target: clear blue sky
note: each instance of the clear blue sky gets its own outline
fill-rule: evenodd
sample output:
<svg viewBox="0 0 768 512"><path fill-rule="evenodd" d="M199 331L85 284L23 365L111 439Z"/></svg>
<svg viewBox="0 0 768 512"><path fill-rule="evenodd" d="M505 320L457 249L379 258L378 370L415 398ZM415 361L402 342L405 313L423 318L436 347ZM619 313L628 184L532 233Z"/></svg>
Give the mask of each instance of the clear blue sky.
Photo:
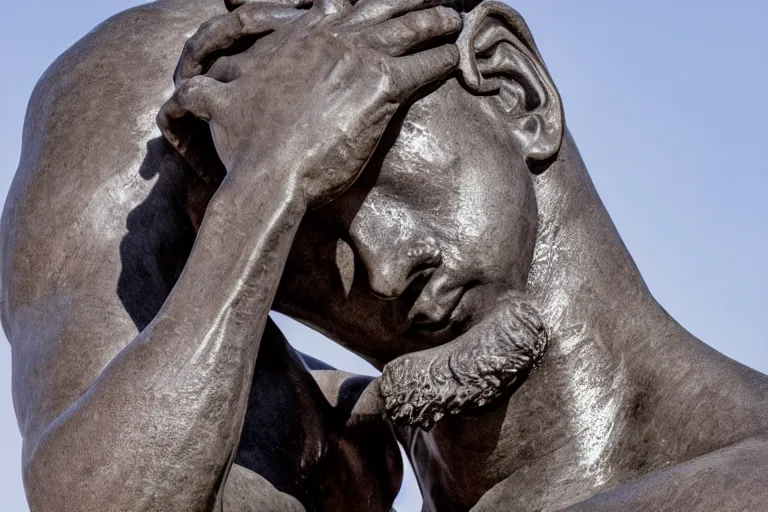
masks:
<svg viewBox="0 0 768 512"><path fill-rule="evenodd" d="M766 162L768 130L768 29L768 4L763 0L732 0L728 2L676 0L634 2L610 0L520 0L512 2L526 17L563 96L568 122L605 203L657 299L690 331L725 354L768 373L768 351L765 333L760 330L768 308L768 243L765 232L768 221L768 166ZM23 1L5 0L0 8L0 60L4 69L0 92L0 197L4 197L18 161L23 117L27 99L38 77L57 55L107 16L142 2L127 0L49 0ZM10 352L6 342L0 345L0 509L11 512L27 510L20 481L19 460L20 441L10 398ZM298 328L288 327L289 339L300 340L308 352L348 370L364 372L367 367L332 346L309 342ZM398 508L403 512L418 511L418 493L410 485Z"/></svg>

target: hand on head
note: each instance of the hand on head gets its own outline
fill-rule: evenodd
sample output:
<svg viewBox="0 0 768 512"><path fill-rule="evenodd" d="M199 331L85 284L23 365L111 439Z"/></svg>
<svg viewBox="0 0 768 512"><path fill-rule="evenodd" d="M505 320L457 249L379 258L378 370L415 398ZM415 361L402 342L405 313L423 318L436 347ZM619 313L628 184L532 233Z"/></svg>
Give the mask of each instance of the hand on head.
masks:
<svg viewBox="0 0 768 512"><path fill-rule="evenodd" d="M176 72L177 90L158 115L158 122L166 138L194 164L206 161L205 155L194 154L202 142L194 138L205 132L185 130L185 121L191 117L208 123L217 154L231 178L247 188L250 180L243 167L253 168L256 162L266 162L296 185L310 207L334 198L355 180L370 157L394 113L420 89L453 73L459 63L457 46L444 40L461 29L461 19L457 12L445 7L429 7L437 2L429 0L404 0L397 2L361 0L352 5L345 0L318 0L308 10L256 2L242 4L231 12L209 20L186 44ZM243 52L211 61L217 54L225 54L242 40L255 37L259 40Z"/></svg>

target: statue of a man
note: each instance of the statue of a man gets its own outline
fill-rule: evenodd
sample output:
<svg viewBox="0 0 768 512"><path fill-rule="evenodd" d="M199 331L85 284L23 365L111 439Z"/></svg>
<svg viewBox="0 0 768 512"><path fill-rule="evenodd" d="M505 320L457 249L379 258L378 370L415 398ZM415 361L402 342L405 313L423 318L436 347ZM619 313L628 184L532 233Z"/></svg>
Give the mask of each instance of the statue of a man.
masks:
<svg viewBox="0 0 768 512"><path fill-rule="evenodd" d="M766 501L768 378L719 355L681 328L652 298L597 196L564 122L559 96L521 16L503 3L420 0L345 0L230 2L163 0L110 19L62 56L39 83L29 108L22 161L3 214L3 323L13 348L15 404L24 438L25 482L32 510L389 510L402 474L395 438L404 443L419 480L427 510L681 510L756 510ZM342 374L293 352L266 315L278 309L316 328L384 370L379 381Z"/></svg>

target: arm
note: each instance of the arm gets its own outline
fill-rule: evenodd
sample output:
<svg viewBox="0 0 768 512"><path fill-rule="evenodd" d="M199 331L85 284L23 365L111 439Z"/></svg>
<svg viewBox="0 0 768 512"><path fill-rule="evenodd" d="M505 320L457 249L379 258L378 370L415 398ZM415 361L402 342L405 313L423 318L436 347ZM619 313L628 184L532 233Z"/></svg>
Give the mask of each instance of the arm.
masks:
<svg viewBox="0 0 768 512"><path fill-rule="evenodd" d="M768 499L768 443L765 436L751 438L680 464L655 470L639 478L609 490L605 490L586 500L561 509L567 503L548 503L549 509L571 512L588 512L695 511L718 512L764 510ZM513 474L490 489L471 510L475 512L481 512L531 507L531 503L519 491L519 476Z"/></svg>
<svg viewBox="0 0 768 512"><path fill-rule="evenodd" d="M209 206L184 272L153 321L108 362L93 380L76 372L81 366L56 364L57 374L50 373L48 362L59 358L54 345L65 340L81 339L81 357L88 359L90 350L109 345L109 331L91 324L68 321L66 328L50 330L49 349L38 350L35 339L19 348L21 370L43 375L38 382L47 393L51 385L76 388L85 380L84 393L49 419L24 412L20 416L35 420L25 441L25 473L30 503L35 510L154 509L209 510L228 474L241 427L245 402L262 329L297 225L309 205L329 200L357 176L399 104L420 87L453 71L458 57L453 45L431 50L432 56L410 55L397 59L373 49L356 56L353 46L328 37L329 30L349 38L369 34L370 25L356 25L345 33L325 15L328 7L319 2L317 8L307 12L312 21L292 30L260 59L256 47L232 66L241 66L239 78L213 91L208 87L224 77L213 74L202 81L183 81L164 111L167 120L188 113L208 121L228 176ZM458 16L446 16L444 11L427 10L400 22L420 27L433 25L437 28L406 44L397 36L391 42L399 53L459 29ZM29 409L46 408L35 395L18 391L19 401ZM19 315L9 314L7 322L19 334ZM253 115L261 124L241 123L244 111ZM307 84L322 84L324 90L307 92ZM63 291L75 289L79 283L65 280ZM362 13L371 6L361 1L354 14ZM388 16L402 14L403 8L394 6ZM97 319L99 305L94 303L90 318ZM165 135L172 139L173 133L166 122ZM37 333L45 332L38 317ZM59 374L72 370L71 380ZM284 155L286 146L299 150ZM386 74L397 71L394 81Z"/></svg>
<svg viewBox="0 0 768 512"><path fill-rule="evenodd" d="M625 484L565 509L571 512L587 511L594 512L622 510L627 512L653 510L733 511L740 510L764 510L768 501L768 443L765 437L749 439L678 465L657 470L635 481Z"/></svg>
<svg viewBox="0 0 768 512"><path fill-rule="evenodd" d="M212 200L190 257L178 283L154 321L110 363L82 397L50 424L27 460L25 474L31 506L36 510L54 510L64 503L67 510L96 510L108 502L117 509L148 509L209 510L235 452L261 333L294 233L305 209L290 186L279 179L280 173L251 168L251 172L263 173L265 193L246 202L235 196L236 191L224 186Z"/></svg>

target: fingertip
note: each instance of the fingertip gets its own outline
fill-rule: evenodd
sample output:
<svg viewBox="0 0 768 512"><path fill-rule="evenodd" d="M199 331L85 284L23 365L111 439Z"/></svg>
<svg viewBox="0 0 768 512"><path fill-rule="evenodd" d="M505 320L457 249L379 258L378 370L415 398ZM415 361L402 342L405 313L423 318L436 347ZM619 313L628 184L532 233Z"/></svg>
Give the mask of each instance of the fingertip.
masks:
<svg viewBox="0 0 768 512"><path fill-rule="evenodd" d="M444 6L434 7L436 12L440 15L443 20L444 25L447 30L454 33L460 31L463 26L463 19L460 13L452 8Z"/></svg>
<svg viewBox="0 0 768 512"><path fill-rule="evenodd" d="M183 81L171 100L176 102L180 111L191 114L200 119L206 121L210 120L212 113L211 111L218 97L218 92L222 84L214 79L203 75L197 75Z"/></svg>
<svg viewBox="0 0 768 512"><path fill-rule="evenodd" d="M440 52L441 61L444 66L444 73L450 73L457 69L461 61L459 48L454 44L446 44L435 50Z"/></svg>

